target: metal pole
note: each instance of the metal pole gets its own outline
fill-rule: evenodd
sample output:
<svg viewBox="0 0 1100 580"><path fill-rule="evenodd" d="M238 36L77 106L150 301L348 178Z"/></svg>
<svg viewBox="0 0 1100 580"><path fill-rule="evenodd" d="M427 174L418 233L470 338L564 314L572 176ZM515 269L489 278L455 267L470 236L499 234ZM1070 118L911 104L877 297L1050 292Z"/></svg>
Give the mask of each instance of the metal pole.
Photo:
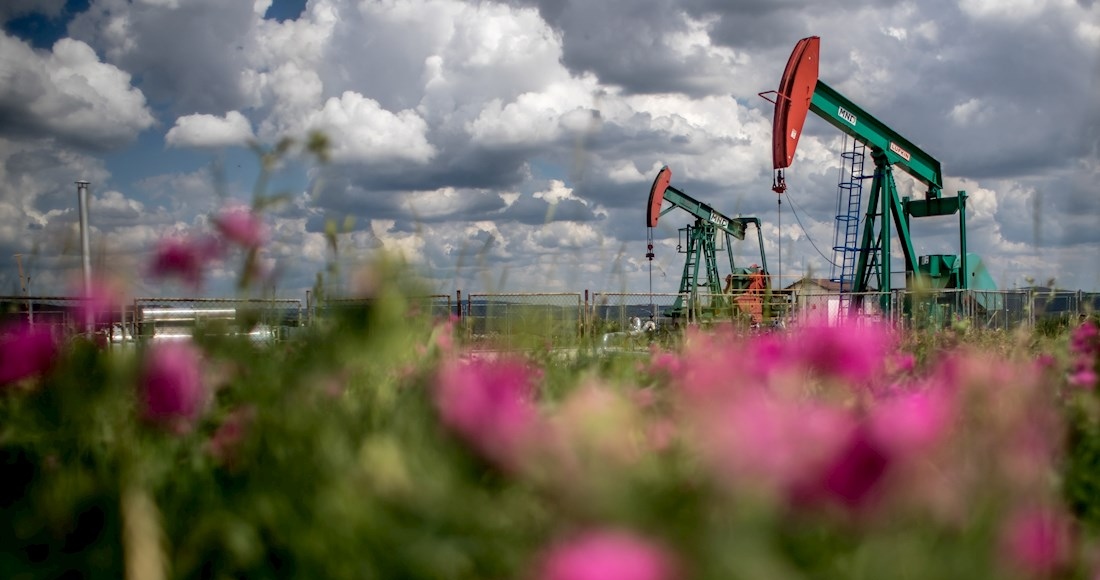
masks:
<svg viewBox="0 0 1100 580"><path fill-rule="evenodd" d="M967 259L966 214L966 207L967 193L962 190L957 191L959 210L960 246L960 279L959 284L964 296L971 296L972 282ZM968 314L971 314L972 305L965 305Z"/></svg>
<svg viewBox="0 0 1100 580"><path fill-rule="evenodd" d="M782 213L781 206L781 194L777 196L777 226L778 232L777 271L776 278L779 288L783 288L782 273L782 224L781 217ZM761 265L766 268L766 264Z"/></svg>
<svg viewBox="0 0 1100 580"><path fill-rule="evenodd" d="M91 292L91 269L88 224L88 207L87 196L89 181L81 180L76 182L78 193L80 224L83 283L83 289L84 299L88 299ZM86 332L91 333L93 329L92 313L89 309L85 309L86 315L84 322Z"/></svg>

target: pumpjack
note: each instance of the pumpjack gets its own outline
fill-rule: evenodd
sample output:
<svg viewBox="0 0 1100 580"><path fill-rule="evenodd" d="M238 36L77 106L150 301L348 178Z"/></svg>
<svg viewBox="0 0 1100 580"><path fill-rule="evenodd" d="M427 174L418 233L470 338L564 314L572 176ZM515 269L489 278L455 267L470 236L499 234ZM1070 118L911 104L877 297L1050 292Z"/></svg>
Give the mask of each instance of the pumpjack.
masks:
<svg viewBox="0 0 1100 580"><path fill-rule="evenodd" d="M850 161L851 175L841 188L849 193L849 200L838 200L836 250L840 255L840 274L833 278L850 297L850 309L860 310L865 292L879 291L881 309L888 310L891 287L891 252L892 228L896 230L905 264L906 288L995 289L979 257L966 252L966 192L959 190L956 196L942 196L943 179L940 162L818 78L820 39L815 36L799 40L786 65L778 90L759 94L775 105L773 121L773 165L777 175L772 189L780 195L787 189L783 170L791 166L807 115L810 111L853 138L854 150L845 154ZM910 235L910 218L953 215L959 214L959 256L945 255L917 256ZM915 200L899 196L893 173L894 166L915 178L926 187L923 199ZM872 180L864 217L860 220L862 181L868 178ZM871 175L863 175L863 155L868 148L875 165ZM997 299L991 294L979 294L978 303Z"/></svg>
<svg viewBox="0 0 1100 580"><path fill-rule="evenodd" d="M754 324L759 324L768 314L765 300L771 289L759 219L755 217L729 217L671 185L671 169L665 165L658 173L651 187L646 218L650 234L647 256L649 260L653 259L652 229L657 226L659 218L676 209L681 209L695 217L695 222L679 229L679 252L686 254L677 298L668 314L675 318L716 320L745 314ZM759 263L746 267L737 267L733 256L733 240L744 240L749 225L755 226L760 253ZM719 277L717 253L719 246L719 235L723 236L730 272L725 276L724 285Z"/></svg>

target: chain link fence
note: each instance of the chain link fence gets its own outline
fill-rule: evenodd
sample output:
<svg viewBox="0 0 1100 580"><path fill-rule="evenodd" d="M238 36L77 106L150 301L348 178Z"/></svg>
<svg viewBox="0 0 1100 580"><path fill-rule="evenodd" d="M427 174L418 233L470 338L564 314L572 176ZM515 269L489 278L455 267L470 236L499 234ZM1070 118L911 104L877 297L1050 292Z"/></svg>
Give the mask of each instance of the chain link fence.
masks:
<svg viewBox="0 0 1100 580"><path fill-rule="evenodd" d="M894 322L916 328L943 328L959 322L965 322L976 328L1003 330L1050 325L1066 325L1097 312L1100 307L1100 294L1083 292L1025 289L998 291L950 290L919 291L899 290L888 293L869 292L860 294L819 292L807 294L795 294L792 301L793 321L798 322L823 317L831 322L854 314L861 318L887 318Z"/></svg>
<svg viewBox="0 0 1100 580"><path fill-rule="evenodd" d="M495 293L491 294L468 294L459 314L466 339L473 343L489 343L531 346L543 344L574 344L583 331L584 313L581 293Z"/></svg>
<svg viewBox="0 0 1100 580"><path fill-rule="evenodd" d="M434 320L446 320L456 314L452 295L433 294L431 295L409 296L404 297L406 314L411 317L427 316ZM307 318L310 323L317 317L323 318L334 314L360 310L364 311L376 303L376 299L364 297L360 298L327 298L320 304L311 304L308 310Z"/></svg>
<svg viewBox="0 0 1100 580"><path fill-rule="evenodd" d="M60 332L77 330L81 322L77 320L77 310L81 303L81 299L74 297L42 296L2 296L0 300L0 316L6 321L20 320L34 325L47 325L56 329ZM112 317L121 320L122 312L113 313Z"/></svg>
<svg viewBox="0 0 1100 580"><path fill-rule="evenodd" d="M689 298L689 294L667 293L657 293L593 292L587 310L586 332L596 335L606 332L630 331L634 325L633 319L637 318L643 321L652 320L658 328L677 324L676 318L672 315L677 304L686 302Z"/></svg>
<svg viewBox="0 0 1100 580"><path fill-rule="evenodd" d="M592 337L598 349L605 351L612 349L621 350L644 350L655 341L667 341L681 335L684 325L677 309L689 299L689 294L667 293L628 293L594 292L586 306L587 317L584 329L585 334Z"/></svg>
<svg viewBox="0 0 1100 580"><path fill-rule="evenodd" d="M890 317L899 319L895 293L866 292L862 293L838 293L797 291L790 294L789 314L785 321L787 325L804 324L823 320L829 323L835 323L843 319L874 321Z"/></svg>
<svg viewBox="0 0 1100 580"><path fill-rule="evenodd" d="M408 315L443 320L458 315L462 337L471 342L531 347L576 345L584 336L599 341L606 335L616 338L637 336L638 327L652 321L648 336L677 333L687 324L735 320L751 325L795 326L816 319L886 320L913 328L936 329L963 322L981 329L1052 328L1070 325L1100 310L1100 293L1034 288L996 291L957 290L870 292L859 294L802 290L714 296L665 293L596 292L572 293L493 293L415 296L404 299ZM367 308L370 299L335 299L305 308L298 299L218 299L184 298L138 298L92 325L94 332L116 344L151 338L166 339L190 336L198 327L214 332L247 333L256 340L279 340L342 308ZM0 318L50 326L60 333L87 331L86 322L78 320L80 298L59 296L0 296Z"/></svg>

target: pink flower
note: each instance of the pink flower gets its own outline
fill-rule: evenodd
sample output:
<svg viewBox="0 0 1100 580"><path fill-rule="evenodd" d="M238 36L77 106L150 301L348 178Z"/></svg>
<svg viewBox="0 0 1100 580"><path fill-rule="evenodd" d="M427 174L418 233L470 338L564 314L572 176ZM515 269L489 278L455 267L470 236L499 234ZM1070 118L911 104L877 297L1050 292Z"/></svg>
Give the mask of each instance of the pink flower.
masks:
<svg viewBox="0 0 1100 580"><path fill-rule="evenodd" d="M910 373L915 369L916 359L914 355L910 353L897 353L890 359L892 368L895 373L900 374Z"/></svg>
<svg viewBox="0 0 1100 580"><path fill-rule="evenodd" d="M201 286L203 279L204 269L208 261L216 256L218 251L213 240L202 238L191 238L171 237L161 239L157 246L151 265L151 273L154 277L163 278L176 277L194 288Z"/></svg>
<svg viewBox="0 0 1100 580"><path fill-rule="evenodd" d="M252 249L257 248L265 243L267 236L266 227L259 215L249 208L242 205L232 205L224 208L212 220L214 225L224 238L245 248Z"/></svg>
<svg viewBox="0 0 1100 580"><path fill-rule="evenodd" d="M202 362L200 350L188 341L155 342L146 353L140 380L140 391L143 417L150 422L163 426L178 433L188 432L203 410L206 400L206 389L202 379Z"/></svg>
<svg viewBox="0 0 1100 580"><path fill-rule="evenodd" d="M651 541L628 532L609 530L589 532L570 541L562 543L553 548L544 556L537 575L538 580L669 580L677 577L674 560L670 553L661 546Z"/></svg>
<svg viewBox="0 0 1100 580"><path fill-rule="evenodd" d="M750 352L751 345L729 334L716 333L708 334L694 330L688 333L685 347L679 356L668 354L654 360L655 370L667 374L686 399L698 402L724 397L737 391L740 387L757 376L745 367L757 364L761 358Z"/></svg>
<svg viewBox="0 0 1100 580"><path fill-rule="evenodd" d="M58 345L48 327L32 325L24 321L5 324L0 330L0 385L7 385L34 376L43 374L51 368L58 352Z"/></svg>
<svg viewBox="0 0 1100 580"><path fill-rule="evenodd" d="M1072 366L1068 380L1069 384L1090 391L1096 387L1098 378L1096 371L1096 357L1100 352L1100 330L1090 318L1079 326L1074 332L1071 338L1070 350L1073 357Z"/></svg>
<svg viewBox="0 0 1100 580"><path fill-rule="evenodd" d="M794 338L792 355L798 357L808 367L827 376L843 379L855 384L867 383L883 374L885 361L889 352L894 350L896 340L890 328L884 324L870 323L859 325L849 323L836 325L819 324L802 328Z"/></svg>
<svg viewBox="0 0 1100 580"><path fill-rule="evenodd" d="M684 364L680 357L673 353L657 350L655 346L652 351L652 356L648 365L641 365L640 371L649 374L671 378L677 377L683 370Z"/></svg>
<svg viewBox="0 0 1100 580"><path fill-rule="evenodd" d="M954 415L953 402L944 389L930 389L925 391L912 392L881 400L872 409L868 421L871 435L895 456L907 456L924 450L933 444L943 439Z"/></svg>
<svg viewBox="0 0 1100 580"><path fill-rule="evenodd" d="M794 495L796 501L803 502L834 501L850 509L857 510L867 505L876 495L893 459L889 452L869 433L868 429L861 427L854 432L845 446L833 458L815 481L799 488Z"/></svg>
<svg viewBox="0 0 1100 580"><path fill-rule="evenodd" d="M1068 379L1069 384L1087 390L1092 390L1097 386L1098 377L1094 369L1091 365L1083 365L1077 364Z"/></svg>
<svg viewBox="0 0 1100 580"><path fill-rule="evenodd" d="M935 444L945 439L955 412L953 399L943 389L932 389L924 391L904 393L878 401L856 428L851 431L846 442L825 462L824 467L813 477L805 480L795 488L794 499L799 502L834 502L853 510L864 508L883 492L883 486L889 474L898 464L924 454Z"/></svg>
<svg viewBox="0 0 1100 580"><path fill-rule="evenodd" d="M823 405L800 404L763 393L749 393L721 403L711 414L704 409L702 439L705 451L721 472L734 482L771 488L782 494L812 478L824 467L824 463L838 452L849 438L854 426L853 418L842 410Z"/></svg>
<svg viewBox="0 0 1100 580"><path fill-rule="evenodd" d="M1090 318L1080 325L1074 332L1071 337L1071 351L1075 354L1090 355L1095 354L1100 343L1100 330Z"/></svg>
<svg viewBox="0 0 1100 580"><path fill-rule="evenodd" d="M256 411L253 406L245 406L236 409L229 414L207 442L206 448L208 453L216 460L221 463L231 465L236 463L241 442L244 438L255 417Z"/></svg>
<svg viewBox="0 0 1100 580"><path fill-rule="evenodd" d="M1040 370L1047 371L1055 368L1057 364L1057 359L1052 355L1048 353L1044 353L1037 356L1035 360L1035 364Z"/></svg>
<svg viewBox="0 0 1100 580"><path fill-rule="evenodd" d="M523 447L534 437L539 421L539 416L532 400L532 382L536 375L523 361L507 359L492 360L478 359L467 361L449 359L444 362L439 370L435 392L435 402L443 423L485 457L505 467L515 467Z"/></svg>
<svg viewBox="0 0 1100 580"><path fill-rule="evenodd" d="M1003 525L1001 531L1001 549L1005 559L1015 564L1028 573L1038 576L1048 576L1069 562L1071 527L1068 519L1063 515L1050 509L1038 508L1030 508L1015 512Z"/></svg>

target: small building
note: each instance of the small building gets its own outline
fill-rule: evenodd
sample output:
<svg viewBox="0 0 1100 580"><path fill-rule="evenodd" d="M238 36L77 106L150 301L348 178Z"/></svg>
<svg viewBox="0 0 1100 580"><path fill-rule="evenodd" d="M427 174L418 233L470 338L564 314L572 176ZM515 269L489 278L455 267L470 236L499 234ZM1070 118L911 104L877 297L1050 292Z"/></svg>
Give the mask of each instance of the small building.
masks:
<svg viewBox="0 0 1100 580"><path fill-rule="evenodd" d="M803 321L817 317L825 317L831 323L837 321L842 315L847 307L849 297L846 292L842 290L841 284L826 278L815 278L805 277L787 286L785 291L789 293L794 314L798 320ZM874 316L879 312L875 304L875 300L864 299L862 311L865 315Z"/></svg>
<svg viewBox="0 0 1100 580"><path fill-rule="evenodd" d="M789 293L794 315L801 321L824 316L833 321L839 313L841 301L841 284L826 278L815 278L805 277L789 285L784 289Z"/></svg>

